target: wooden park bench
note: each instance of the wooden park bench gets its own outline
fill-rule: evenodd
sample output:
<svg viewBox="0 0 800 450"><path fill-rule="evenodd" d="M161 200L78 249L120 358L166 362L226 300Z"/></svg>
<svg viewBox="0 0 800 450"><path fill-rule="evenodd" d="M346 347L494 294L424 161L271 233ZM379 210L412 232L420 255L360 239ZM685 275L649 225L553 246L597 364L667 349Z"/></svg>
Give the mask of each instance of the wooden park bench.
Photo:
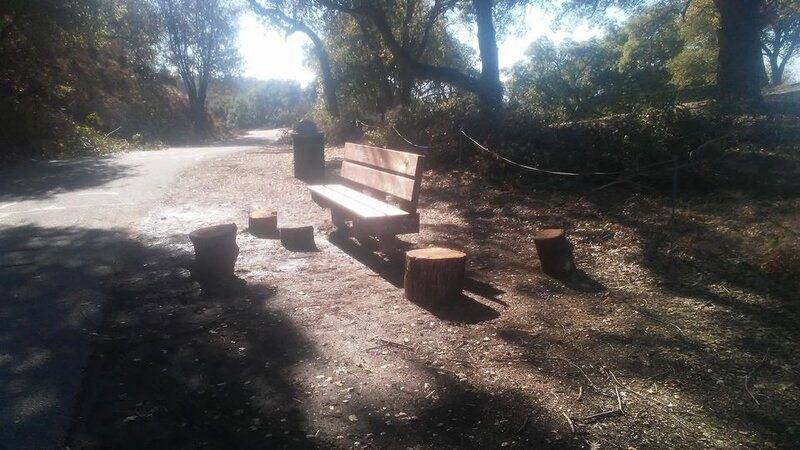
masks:
<svg viewBox="0 0 800 450"><path fill-rule="evenodd" d="M341 184L309 185L312 198L318 205L331 209L332 221L337 228L348 231L357 237L375 237L383 245L391 246L397 234L419 233L419 216L417 209L422 171L422 156L411 153L350 143L346 143L345 152L340 174Z"/></svg>

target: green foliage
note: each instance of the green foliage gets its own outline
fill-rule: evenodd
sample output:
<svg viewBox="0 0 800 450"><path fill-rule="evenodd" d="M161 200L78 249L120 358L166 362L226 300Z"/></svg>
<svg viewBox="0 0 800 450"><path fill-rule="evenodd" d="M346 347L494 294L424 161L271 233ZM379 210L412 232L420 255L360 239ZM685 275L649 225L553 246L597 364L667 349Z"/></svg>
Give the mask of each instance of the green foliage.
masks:
<svg viewBox="0 0 800 450"><path fill-rule="evenodd" d="M445 100L454 94L453 89L444 84L416 79L397 62L375 29L365 21L358 21L351 16L340 14L329 18L326 23L323 35L333 68L343 121L355 119L379 121L393 109L410 107L417 102L431 103ZM470 64L474 55L470 49L456 39L448 32L445 19L438 21L426 32L426 22L421 10L425 3L420 1L408 2L415 8L410 15L400 2L383 2L388 19L397 30L402 45L422 62L430 64L458 69L466 72L474 71ZM316 68L317 61L309 57L310 64Z"/></svg>
<svg viewBox="0 0 800 450"><path fill-rule="evenodd" d="M622 85L623 78L616 69L616 63L620 52L597 39L582 42L566 41L558 47L548 39L543 38L534 42L528 51L529 60L514 67L512 71L508 90L512 103L512 109L519 109L531 115L540 115L549 120L561 120L585 118L608 110L609 98L618 96Z"/></svg>
<svg viewBox="0 0 800 450"><path fill-rule="evenodd" d="M11 1L5 13L0 42L0 95L0 160L16 159L23 156L92 153L121 148L115 139L93 139L119 128L113 136L121 139L139 132L148 141L178 140L187 127L184 102L173 81L154 72L157 36L153 10L139 0L44 0L35 2Z"/></svg>
<svg viewBox="0 0 800 450"><path fill-rule="evenodd" d="M302 89L296 81L273 80L267 81L234 78L219 81L213 84L209 98L209 109L212 115L217 118L227 127L239 129L284 127L291 126L308 114L313 102L313 94Z"/></svg>
<svg viewBox="0 0 800 450"><path fill-rule="evenodd" d="M610 27L603 38L580 42L566 41L558 45L544 39L534 42L528 51L528 59L516 65L511 71L508 90L512 108L551 121L579 120L627 111L631 108L641 106L668 106L678 101L702 98L711 94L712 90L703 88L715 81L715 42L713 4L708 0L700 0L692 3L685 20L681 16L681 11L671 4L656 4L631 15L621 28Z"/></svg>
<svg viewBox="0 0 800 450"><path fill-rule="evenodd" d="M656 6L648 8L633 16L627 21L623 30L619 35L620 45L620 56L617 64L620 72L627 75L627 90L646 92L665 88L671 79L667 69L670 60L676 56L681 50L682 42L679 36L679 11L673 6Z"/></svg>
<svg viewBox="0 0 800 450"><path fill-rule="evenodd" d="M667 65L672 77L671 82L677 86L684 87L716 84L716 76L717 56L719 49L716 30L718 26L718 15L712 0L696 0L691 3L680 25L678 33L683 45L680 52L671 59Z"/></svg>
<svg viewBox="0 0 800 450"><path fill-rule="evenodd" d="M770 82L774 85L781 84L784 80L784 74L789 61L800 55L800 4L795 0L768 0L764 2L763 11L765 26L762 33L763 51L769 63Z"/></svg>

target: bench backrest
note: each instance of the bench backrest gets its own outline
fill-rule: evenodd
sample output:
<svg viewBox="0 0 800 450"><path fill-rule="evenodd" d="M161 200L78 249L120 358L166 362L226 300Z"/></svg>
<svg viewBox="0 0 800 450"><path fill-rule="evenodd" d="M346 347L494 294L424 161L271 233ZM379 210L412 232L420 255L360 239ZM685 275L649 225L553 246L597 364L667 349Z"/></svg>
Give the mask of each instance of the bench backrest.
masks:
<svg viewBox="0 0 800 450"><path fill-rule="evenodd" d="M416 211L422 172L422 156L412 153L381 148L351 143L345 143L345 152L340 175L344 182L377 198L389 196L401 209L412 213Z"/></svg>

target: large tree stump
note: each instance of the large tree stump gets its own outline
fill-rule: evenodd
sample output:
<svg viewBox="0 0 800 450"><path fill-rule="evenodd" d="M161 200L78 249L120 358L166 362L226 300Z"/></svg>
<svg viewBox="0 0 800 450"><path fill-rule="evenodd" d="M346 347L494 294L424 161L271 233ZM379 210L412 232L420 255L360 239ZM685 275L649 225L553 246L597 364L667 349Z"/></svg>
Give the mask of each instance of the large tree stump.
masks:
<svg viewBox="0 0 800 450"><path fill-rule="evenodd" d="M239 248L236 243L237 226L233 223L201 228L190 233L189 238L195 248L195 260L192 270L192 277L201 282L216 281L221 281L233 278L235 263L239 253Z"/></svg>
<svg viewBox="0 0 800 450"><path fill-rule="evenodd" d="M534 237L535 243L543 272L554 277L561 278L567 276L575 269L572 248L563 229L541 229Z"/></svg>
<svg viewBox="0 0 800 450"><path fill-rule="evenodd" d="M279 235L277 224L277 212L273 210L263 209L257 209L249 212L248 226L251 234L258 237L278 237Z"/></svg>
<svg viewBox="0 0 800 450"><path fill-rule="evenodd" d="M312 251L316 249L313 232L313 226L287 226L280 228L280 240L284 247L290 250L303 251Z"/></svg>
<svg viewBox="0 0 800 450"><path fill-rule="evenodd" d="M416 303L433 304L453 301L461 297L465 270L466 254L458 251L442 248L426 248L408 251L406 255L404 285L406 298Z"/></svg>

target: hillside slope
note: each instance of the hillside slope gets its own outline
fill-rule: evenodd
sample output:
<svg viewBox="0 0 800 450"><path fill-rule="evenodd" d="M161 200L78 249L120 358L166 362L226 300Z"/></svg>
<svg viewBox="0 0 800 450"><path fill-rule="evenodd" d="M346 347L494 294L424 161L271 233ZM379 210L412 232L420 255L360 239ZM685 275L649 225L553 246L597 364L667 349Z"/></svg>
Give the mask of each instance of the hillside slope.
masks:
<svg viewBox="0 0 800 450"><path fill-rule="evenodd" d="M0 161L16 160L21 158L102 153L124 147L129 139L135 144L184 141L191 136L191 125L186 115L186 100L174 80L153 70L154 46L153 31L142 33L138 25L141 12L128 9L125 1L103 1L98 11L88 1L71 0L63 7L21 3L4 17L0 34L0 59L4 62L0 71Z"/></svg>

